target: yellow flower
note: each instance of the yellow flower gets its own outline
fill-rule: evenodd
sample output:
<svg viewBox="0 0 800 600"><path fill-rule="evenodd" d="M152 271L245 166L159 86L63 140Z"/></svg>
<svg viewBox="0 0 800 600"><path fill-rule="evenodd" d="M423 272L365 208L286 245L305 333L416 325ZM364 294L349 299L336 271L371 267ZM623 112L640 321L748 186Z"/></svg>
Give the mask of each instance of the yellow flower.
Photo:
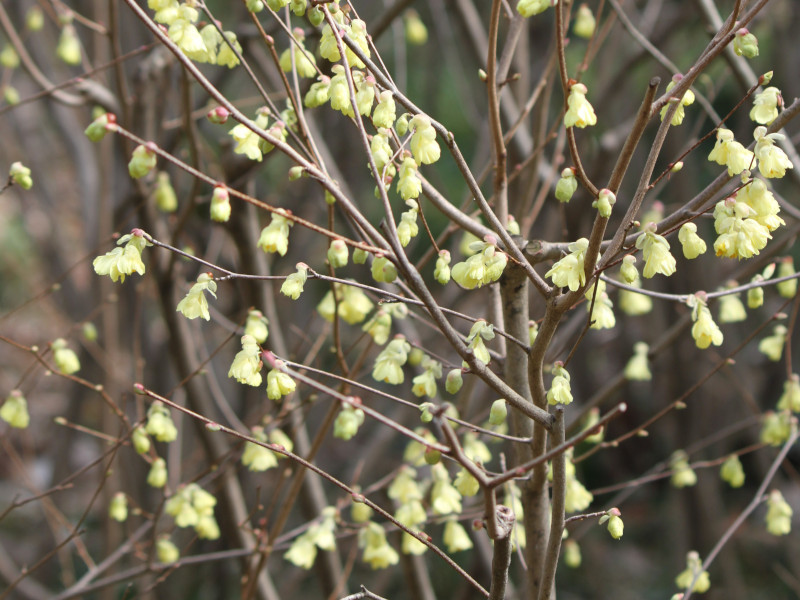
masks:
<svg viewBox="0 0 800 600"><path fill-rule="evenodd" d="M756 141L754 153L758 160L758 167L761 174L767 178L783 178L787 169L792 169L793 165L791 161L783 150L775 145L775 141L785 138L782 134L776 133L766 133L767 129L763 126L758 126L754 132L754 137Z"/></svg>
<svg viewBox="0 0 800 600"><path fill-rule="evenodd" d="M217 285L211 273L201 273L197 279L197 283L195 283L187 294L178 304L176 311L180 312L186 317L190 319L201 317L206 320L210 320L210 315L208 307L208 302L204 294L206 291L216 298L216 293Z"/></svg>
<svg viewBox="0 0 800 600"><path fill-rule="evenodd" d="M282 208L272 213L270 224L262 229L257 245L266 253L277 253L284 256L288 250L288 243L289 231L294 223L284 215L288 214Z"/></svg>
<svg viewBox="0 0 800 600"><path fill-rule="evenodd" d="M595 125L597 121L596 115L592 106L586 98L588 90L584 84L576 83L571 86L567 100L568 108L564 116L564 123L567 128L575 126L582 128Z"/></svg>
<svg viewBox="0 0 800 600"><path fill-rule="evenodd" d="M691 105L695 99L695 95L691 90L687 90L681 99L677 99L671 98L669 103L662 108L660 115L662 122L672 102L673 103L680 103L671 120L671 125L675 126L679 125L683 122L685 115L685 106ZM665 90L668 92L684 77L681 74L675 74Z"/></svg>
<svg viewBox="0 0 800 600"><path fill-rule="evenodd" d="M589 243L587 238L581 238L567 246L571 253L555 263L551 269L545 275L545 277L550 277L555 285L559 287L567 287L572 291L576 291L586 283L586 279L584 269L585 254Z"/></svg>
<svg viewBox="0 0 800 600"><path fill-rule="evenodd" d="M0 410L0 418L8 423L11 427L23 429L28 427L30 420L26 400L20 390L12 390L6 398Z"/></svg>
<svg viewBox="0 0 800 600"><path fill-rule="evenodd" d="M439 160L441 153L440 147L436 141L436 133L429 118L422 114L417 114L410 121L409 126L414 132L411 138L410 147L415 161L419 164L432 164Z"/></svg>
<svg viewBox="0 0 800 600"><path fill-rule="evenodd" d="M636 247L642 250L645 263L642 275L646 278L652 278L655 274L660 273L666 276L672 275L676 269L676 259L671 255L669 242L662 236L655 233L655 225L650 222L636 240Z"/></svg>
<svg viewBox="0 0 800 600"><path fill-rule="evenodd" d="M262 366L262 362L260 358L260 348L254 337L246 334L241 339L242 350L237 353L232 363L228 373L228 378L232 377L241 383L255 387L261 386L262 378L260 371Z"/></svg>
<svg viewBox="0 0 800 600"><path fill-rule="evenodd" d="M695 581L692 591L698 593L705 593L710 587L709 572L702 570L702 562L697 551L690 551L687 555L687 568L676 577L675 582L680 589L686 589Z"/></svg>
<svg viewBox="0 0 800 600"><path fill-rule="evenodd" d="M714 321L704 299L704 294L700 293L689 297L687 303L692 309L692 318L695 322L691 330L691 334L695 341L698 348L703 349L707 348L712 344L718 346L722 344L723 340L723 335L719 328Z"/></svg>
<svg viewBox="0 0 800 600"><path fill-rule="evenodd" d="M771 86L766 88L757 94L754 100L754 105L749 114L751 120L761 125L768 125L778 117L778 107L783 105L783 100L779 89Z"/></svg>

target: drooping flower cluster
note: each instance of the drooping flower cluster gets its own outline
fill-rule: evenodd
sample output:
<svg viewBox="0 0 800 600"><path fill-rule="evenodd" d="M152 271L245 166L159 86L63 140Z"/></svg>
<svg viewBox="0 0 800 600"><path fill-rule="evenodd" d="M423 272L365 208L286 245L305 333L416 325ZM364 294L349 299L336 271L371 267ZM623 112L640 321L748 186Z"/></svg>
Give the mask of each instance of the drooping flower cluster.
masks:
<svg viewBox="0 0 800 600"><path fill-rule="evenodd" d="M587 87L581 83L574 83L570 88L569 94L567 100L568 108L564 116L564 124L566 128L574 127L584 128L588 126L594 126L597 122L597 118L594 110L592 106L586 98L588 91Z"/></svg>
<svg viewBox="0 0 800 600"><path fill-rule="evenodd" d="M180 489L172 497L167 500L164 511L175 518L175 524L179 527L193 527L199 538L212 540L220 538L219 527L214 517L214 507L217 502L215 497L195 483L191 483Z"/></svg>
<svg viewBox="0 0 800 600"><path fill-rule="evenodd" d="M755 156L753 152L747 149L739 142L734 140L734 133L730 130L723 128L718 128L716 136L716 142L714 147L708 157L708 160L727 167L729 176L740 174L744 170L754 168L754 160Z"/></svg>
<svg viewBox="0 0 800 600"><path fill-rule="evenodd" d="M719 236L713 245L717 256L744 258L750 258L764 248L771 237L771 232L785 223L779 216L779 205L763 180L757 178L746 181L744 186L734 196L719 202L714 209L715 229Z"/></svg>
<svg viewBox="0 0 800 600"><path fill-rule="evenodd" d="M783 150L774 144L775 142L784 139L783 135L779 133L767 133L767 129L763 126L758 126L754 131L754 138L756 141L754 152L755 156L758 160L758 165L759 171L763 177L770 178L783 178L787 169L792 169L793 165L791 161Z"/></svg>
<svg viewBox="0 0 800 600"><path fill-rule="evenodd" d="M0 410L0 418L8 423L11 427L23 429L27 428L29 424L30 418L27 407L27 401L20 390L12 390L6 398Z"/></svg>
<svg viewBox="0 0 800 600"><path fill-rule="evenodd" d="M201 273L198 277L196 282L187 294L179 303L176 310L181 313L186 317L190 319L201 317L206 320L210 320L210 315L207 300L203 292L207 292L216 298L216 293L217 285L211 273Z"/></svg>
<svg viewBox="0 0 800 600"><path fill-rule="evenodd" d="M372 377L377 381L381 381L395 385L401 384L404 380L404 374L402 368L407 361L411 346L403 336L397 335L379 354L376 358L372 373Z"/></svg>
<svg viewBox="0 0 800 600"><path fill-rule="evenodd" d="M671 104L678 104L677 110L673 114L671 121L671 126L677 126L681 124L685 117L685 107L691 105L695 100L695 95L691 90L687 90L680 99L674 98L670 98L669 103L662 108L660 115L662 122ZM667 86L666 91L667 93L679 83L684 76L680 74L675 74Z"/></svg>
<svg viewBox="0 0 800 600"><path fill-rule="evenodd" d="M678 238L682 246L684 257L691 260L706 252L707 246L705 242L697 233L697 225L693 222L687 222L682 225L679 231Z"/></svg>
<svg viewBox="0 0 800 600"><path fill-rule="evenodd" d="M242 350L237 353L229 370L228 377L235 378L238 382L255 387L261 386L262 378L260 371L262 366L260 355L261 350L255 338L250 335L244 335L241 339Z"/></svg>
<svg viewBox="0 0 800 600"><path fill-rule="evenodd" d="M768 510L765 518L768 532L777 536L790 534L791 528L791 523L793 510L779 490L776 489L771 491L767 499Z"/></svg>
<svg viewBox="0 0 800 600"><path fill-rule="evenodd" d="M649 347L647 343L643 342L637 342L634 346L633 351L633 355L627 364L624 370L624 374L625 378L631 381L646 381L651 380L652 376L649 367L649 361L648 357Z"/></svg>
<svg viewBox="0 0 800 600"><path fill-rule="evenodd" d="M114 283L118 280L124 282L126 276L135 272L141 275L145 274L145 266L141 258L141 253L144 248L153 244L146 240L145 233L142 229L134 229L131 233L123 236L117 241L117 247L103 255L95 258L93 262L93 268L98 275L108 275Z"/></svg>
<svg viewBox="0 0 800 600"><path fill-rule="evenodd" d="M586 278L584 270L585 253L588 248L589 242L587 238L581 238L567 246L571 254L569 254L555 263L551 269L544 275L550 277L555 285L559 287L567 287L572 291L576 291L586 283Z"/></svg>
<svg viewBox="0 0 800 600"><path fill-rule="evenodd" d="M283 283L280 290L282 294L296 301L302 293L308 276L308 266L304 263L297 263L296 267L297 271L289 275Z"/></svg>
<svg viewBox="0 0 800 600"><path fill-rule="evenodd" d="M247 467L250 471L259 472L265 471L278 465L278 459L284 458L284 455L258 444L247 441L241 459L242 464ZM252 429L252 437L260 442L276 444L291 452L293 449L293 444L290 438L280 429L274 429L267 434L261 426L257 426Z"/></svg>
<svg viewBox="0 0 800 600"><path fill-rule="evenodd" d="M571 403L573 399L571 392L570 381L570 375L561 362L557 362L554 366L553 371L553 379L551 386L546 395L549 404L554 405L558 404L567 405Z"/></svg>
<svg viewBox="0 0 800 600"><path fill-rule="evenodd" d="M694 324L691 330L691 334L695 341L698 348L703 349L707 348L712 344L719 347L723 341L723 335L719 328L713 320L711 313L707 306L704 292L700 292L689 297L686 304L692 309L692 318Z"/></svg>
<svg viewBox="0 0 800 600"><path fill-rule="evenodd" d="M277 253L284 256L288 250L288 244L289 230L293 226L294 222L287 217L287 212L282 209L280 209L272 213L270 224L262 229L257 245L266 253Z"/></svg>
<svg viewBox="0 0 800 600"><path fill-rule="evenodd" d="M341 410L337 416L334 423L334 429L333 433L334 437L347 441L354 437L360 427L364 422L365 418L365 414L363 410L350 404L343 403Z"/></svg>
<svg viewBox="0 0 800 600"><path fill-rule="evenodd" d="M498 250L495 244L496 240L491 236L487 236L486 241L477 241L470 244L469 249L474 253L465 260L454 265L451 271L452 278L460 285L467 289L475 289L494 282L498 280L502 274L508 261L508 257L505 253Z"/></svg>
<svg viewBox="0 0 800 600"><path fill-rule="evenodd" d="M737 455L733 454L726 459L720 470L720 477L732 487L737 488L741 487L744 483L745 479L745 475L742 464Z"/></svg>
<svg viewBox="0 0 800 600"><path fill-rule="evenodd" d="M585 293L587 311L591 310L590 320L592 329L611 329L615 326L616 322L615 316L613 310L613 304L606 291L606 283L598 279ZM595 286L597 286L597 291L595 295Z"/></svg>
<svg viewBox="0 0 800 600"><path fill-rule="evenodd" d="M669 466L672 471L671 482L673 486L677 488L690 487L694 486L697 482L697 478L696 474L689 464L686 452L682 450L679 450L674 452L669 461Z"/></svg>
<svg viewBox="0 0 800 600"><path fill-rule="evenodd" d="M467 345L477 359L484 364L488 364L491 359L490 353L486 347L484 341L491 341L495 336L493 325L482 319L478 319L472 326L466 340Z"/></svg>
<svg viewBox="0 0 800 600"><path fill-rule="evenodd" d="M421 363L423 369L422 373L414 377L412 381L412 392L416 397L426 396L432 398L436 396L437 390L436 379L442 378L442 366L440 362L434 360L426 354Z"/></svg>
<svg viewBox="0 0 800 600"><path fill-rule="evenodd" d="M160 402L155 402L150 407L147 414L148 418L145 432L161 442L173 442L177 437L177 429L171 418L170 410Z"/></svg>
<svg viewBox="0 0 800 600"><path fill-rule="evenodd" d="M778 108L783 106L783 99L780 90L776 87L771 86L766 88L757 94L754 100L754 104L749 114L751 120L761 125L768 125L778 117L779 113Z"/></svg>
<svg viewBox="0 0 800 600"><path fill-rule="evenodd" d="M80 364L78 356L72 349L68 347L66 339L58 338L52 342L51 347L53 354L53 359L57 368L62 374L69 375L73 374L80 370Z"/></svg>
<svg viewBox="0 0 800 600"><path fill-rule="evenodd" d="M148 0L148 7L155 12L154 20L168 27L168 34L171 40L191 59L197 62L227 66L231 69L240 62L235 52L242 53L235 33L229 31L220 33L215 24L210 23L199 29L195 26L199 18L199 11L194 7L192 2L179 3L175 0ZM231 47L235 48L236 52Z"/></svg>
<svg viewBox="0 0 800 600"><path fill-rule="evenodd" d="M690 591L697 593L705 593L710 587L710 580L708 571L702 570L702 562L699 555L696 551L690 551L687 555L687 568L676 577L675 582L676 586L682 589L687 589L693 582L695 582Z"/></svg>
<svg viewBox="0 0 800 600"><path fill-rule="evenodd" d="M328 506L321 511L321 519L313 523L304 533L297 537L283 557L295 565L304 569L310 569L315 560L318 548L327 551L332 551L336 549L336 541L335 536L337 511L335 507Z"/></svg>
<svg viewBox="0 0 800 600"><path fill-rule="evenodd" d="M329 322L333 321L335 309L338 313L338 316L350 325L362 322L373 307L373 303L360 288L349 285L334 283L333 290L328 292L317 306L317 310L321 316ZM338 304L338 311L334 299L334 290Z"/></svg>
<svg viewBox="0 0 800 600"><path fill-rule="evenodd" d="M268 372L267 379L267 395L269 399L278 401L283 397L295 391L297 385L290 375L280 370L284 365L283 361L275 360L275 367Z"/></svg>
<svg viewBox="0 0 800 600"><path fill-rule="evenodd" d="M676 269L676 261L670 252L670 246L668 241L662 236L655 233L656 229L655 223L650 222L645 226L643 231L636 240L636 247L642 250L645 266L643 270L643 277L650 278L659 273L668 276L672 275Z"/></svg>

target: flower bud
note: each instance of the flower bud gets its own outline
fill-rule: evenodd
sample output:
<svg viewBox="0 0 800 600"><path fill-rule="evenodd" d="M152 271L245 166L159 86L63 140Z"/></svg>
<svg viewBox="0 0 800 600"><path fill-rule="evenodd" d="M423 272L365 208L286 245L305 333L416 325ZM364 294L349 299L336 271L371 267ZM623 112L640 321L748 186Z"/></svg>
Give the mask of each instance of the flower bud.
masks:
<svg viewBox="0 0 800 600"><path fill-rule="evenodd" d="M147 482L151 487L158 488L164 487L167 481L167 472L165 460L162 458L157 458L152 464L147 478Z"/></svg>
<svg viewBox="0 0 800 600"><path fill-rule="evenodd" d="M575 35L587 39L591 38L595 30L596 24L595 18L590 8L585 4L581 4L577 11L575 18L575 23L573 29Z"/></svg>
<svg viewBox="0 0 800 600"><path fill-rule="evenodd" d="M727 458L721 467L720 474L721 478L734 488L738 488L742 486L745 480L745 474L741 463L738 457L734 454Z"/></svg>
<svg viewBox="0 0 800 600"><path fill-rule="evenodd" d="M160 536L156 543L156 554L159 562L166 564L171 564L177 561L180 557L180 552L176 545L170 540L168 536L164 535L165 536Z"/></svg>
<svg viewBox="0 0 800 600"><path fill-rule="evenodd" d="M44 16L42 10L37 6L35 6L28 10L25 19L25 23L28 30L32 32L39 31L44 27Z"/></svg>
<svg viewBox="0 0 800 600"><path fill-rule="evenodd" d="M210 216L213 221L220 222L226 222L229 220L231 212L231 208L228 190L224 185L217 185L214 188L210 206Z"/></svg>
<svg viewBox="0 0 800 600"><path fill-rule="evenodd" d="M505 399L499 399L494 401L491 407L489 419L489 423L496 426L504 423L507 416L507 404Z"/></svg>
<svg viewBox="0 0 800 600"><path fill-rule="evenodd" d="M214 124L222 124L226 123L230 114L228 110L224 107L218 106L208 112L206 116L209 121Z"/></svg>
<svg viewBox="0 0 800 600"><path fill-rule="evenodd" d="M127 496L122 492L117 492L112 498L109 508L109 516L113 519L119 522L123 522L127 520L128 515Z"/></svg>
<svg viewBox="0 0 800 600"><path fill-rule="evenodd" d="M20 390L12 390L0 408L0 418L8 423L11 427L15 428L24 429L28 427L30 420L26 400Z"/></svg>
<svg viewBox="0 0 800 600"><path fill-rule="evenodd" d="M332 268L336 269L346 266L349 258L349 251L345 242L340 239L334 239L331 243L327 252L328 261Z"/></svg>
<svg viewBox="0 0 800 600"><path fill-rule="evenodd" d="M555 195L558 200L565 203L569 202L577 189L578 184L574 168L566 168L561 172L561 176L556 185Z"/></svg>
<svg viewBox="0 0 800 600"><path fill-rule="evenodd" d="M412 45L424 45L428 38L428 32L426 27L415 10L407 10L404 15L405 33L405 37L407 42Z"/></svg>
<svg viewBox="0 0 800 600"><path fill-rule="evenodd" d="M736 33L733 42L733 48L736 55L745 57L746 58L753 58L759 55L758 42L756 36L751 33L745 28L740 28Z"/></svg>
<svg viewBox="0 0 800 600"><path fill-rule="evenodd" d="M133 178L138 179L143 177L149 173L156 165L156 153L151 149L144 145L139 145L134 149L131 160L128 164L129 173Z"/></svg>
<svg viewBox="0 0 800 600"><path fill-rule="evenodd" d="M148 452L151 446L150 440L146 432L144 427L140 426L134 429L132 433L131 439L133 446L137 453L144 454Z"/></svg>
<svg viewBox="0 0 800 600"><path fill-rule="evenodd" d="M82 59L81 52L81 45L74 27L72 24L66 24L62 29L56 49L57 56L65 63L72 66L80 65Z"/></svg>
<svg viewBox="0 0 800 600"><path fill-rule="evenodd" d="M31 170L20 162L13 162L9 171L9 176L12 182L17 185L26 190L30 190L33 185L31 174Z"/></svg>
<svg viewBox="0 0 800 600"><path fill-rule="evenodd" d="M445 387L448 393L452 394L456 394L461 388L463 384L463 380L462 373L461 369L452 369L448 374L446 378L446 382Z"/></svg>

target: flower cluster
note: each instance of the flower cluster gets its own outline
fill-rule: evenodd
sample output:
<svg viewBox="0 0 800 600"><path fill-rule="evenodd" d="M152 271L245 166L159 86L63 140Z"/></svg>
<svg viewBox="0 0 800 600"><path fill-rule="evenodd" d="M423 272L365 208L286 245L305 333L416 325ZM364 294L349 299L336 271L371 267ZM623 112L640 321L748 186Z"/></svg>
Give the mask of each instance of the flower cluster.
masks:
<svg viewBox="0 0 800 600"><path fill-rule="evenodd" d="M472 326L466 340L468 346L476 358L476 359L485 364L489 363L491 359L489 352L485 345L484 340L489 341L494 339L495 335L493 329L493 325L482 319L478 319Z"/></svg>
<svg viewBox="0 0 800 600"><path fill-rule="evenodd" d="M606 283L599 279L585 292L587 311L591 310L590 320L592 329L610 329L614 327L616 323L615 316L613 310L613 304L606 291ZM595 295L595 285L598 289Z"/></svg>
<svg viewBox="0 0 800 600"><path fill-rule="evenodd" d="M314 55L307 50L304 45L305 36L303 30L299 28L295 28L292 33L293 39L291 47L284 50L280 56L279 63L282 70L286 72L291 72L294 63L297 73L300 77L309 78L316 76L316 61Z"/></svg>
<svg viewBox="0 0 800 600"><path fill-rule="evenodd" d="M255 387L261 386L262 381L262 377L260 372L262 364L260 357L261 350L256 340L253 336L245 334L241 339L242 350L237 353L228 372L228 377L235 378L238 382Z"/></svg>
<svg viewBox="0 0 800 600"><path fill-rule="evenodd" d="M750 258L764 248L771 237L771 232L785 223L779 216L779 205L763 180L757 178L745 181L745 185L733 196L719 202L714 209L715 229L719 236L713 245L717 256L744 258Z"/></svg>
<svg viewBox="0 0 800 600"><path fill-rule="evenodd" d="M783 99L780 90L776 87L771 86L766 88L757 94L754 100L754 104L749 114L751 120L761 125L769 125L778 117L779 113L778 108L783 106Z"/></svg>
<svg viewBox="0 0 800 600"><path fill-rule="evenodd" d="M251 442L246 442L241 459L243 465L247 467L251 471L258 472L262 472L277 466L278 460L284 457L281 453L277 453L262 445ZM257 440L263 443L270 443L279 445L291 452L293 448L293 444L291 440L284 432L279 429L275 429L267 434L262 427L257 426L252 428L252 437Z"/></svg>
<svg viewBox="0 0 800 600"><path fill-rule="evenodd" d="M370 521L367 526L359 532L358 541L359 547L363 549L363 561L368 564L374 569L381 569L399 563L399 554L388 543L384 529L378 524Z"/></svg>
<svg viewBox="0 0 800 600"><path fill-rule="evenodd" d="M716 136L716 142L714 147L708 157L708 160L727 167L729 176L738 175L744 170L753 168L755 156L753 152L747 149L739 142L735 141L733 131L723 128L718 128Z"/></svg>
<svg viewBox="0 0 800 600"><path fill-rule="evenodd" d="M214 516L214 507L217 502L215 497L194 482L178 490L175 495L168 499L165 506L165 512L174 517L177 527L193 527L199 538L212 540L220 538L220 531Z"/></svg>
<svg viewBox="0 0 800 600"><path fill-rule="evenodd" d="M566 128L574 127L584 128L588 126L594 126L597 122L597 118L592 106L586 98L588 91L587 87L581 83L574 83L570 88L569 94L567 100L568 108L564 116L564 124Z"/></svg>
<svg viewBox="0 0 800 600"><path fill-rule="evenodd" d="M77 354L67 346L67 342L62 338L58 338L52 342L51 347L53 354L53 359L57 368L62 374L69 375L73 374L80 370L80 363Z"/></svg>
<svg viewBox="0 0 800 600"><path fill-rule="evenodd" d="M771 491L767 499L768 510L765 518L768 532L777 536L790 534L791 529L791 522L793 513L793 509L786 501L780 491L776 489Z"/></svg>
<svg viewBox="0 0 800 600"><path fill-rule="evenodd" d="M767 133L767 129L763 125L755 128L753 135L756 142L754 153L758 161L758 169L762 176L768 178L783 178L787 169L792 169L793 165L791 161L783 150L775 145L775 142L783 139L784 135L777 133Z"/></svg>
<svg viewBox="0 0 800 600"><path fill-rule="evenodd" d="M669 276L676 272L676 261L670 252L670 246L668 241L662 236L655 233L656 229L655 224L651 222L646 224L643 231L636 240L636 247L642 250L645 266L643 272L644 278L651 278L658 273Z"/></svg>
<svg viewBox="0 0 800 600"><path fill-rule="evenodd" d="M697 481L697 477L694 471L689 464L686 452L682 450L678 450L670 457L669 465L672 472L671 479L672 485L677 488L690 487L694 486Z"/></svg>
<svg viewBox="0 0 800 600"><path fill-rule="evenodd" d="M772 335L766 337L761 340L758 346L759 351L763 354L770 360L776 362L780 360L786 341L788 331L786 327L782 325L775 325Z"/></svg>
<svg viewBox="0 0 800 600"><path fill-rule="evenodd" d="M118 280L124 281L126 276L135 272L142 276L145 272L145 266L141 258L141 253L144 248L153 244L146 240L145 233L142 229L134 229L131 233L123 236L117 241L117 247L103 255L95 258L93 262L93 268L98 275L108 275L114 283Z"/></svg>
<svg viewBox="0 0 800 600"><path fill-rule="evenodd" d="M401 384L404 380L404 374L402 368L408 359L408 354L411 348L404 336L398 335L380 352L376 358L372 373L373 379L396 385Z"/></svg>
<svg viewBox="0 0 800 600"><path fill-rule="evenodd" d="M268 372L267 379L267 395L269 399L278 401L283 397L295 391L297 385L290 375L281 370L284 364L283 361L275 360L275 367Z"/></svg>
<svg viewBox="0 0 800 600"><path fill-rule="evenodd" d="M477 241L470 244L469 249L474 253L465 260L454 265L451 271L452 278L460 285L467 289L475 289L489 284L498 280L502 274L508 261L508 257L505 253L498 251L493 237L487 236L486 241Z"/></svg>
<svg viewBox="0 0 800 600"><path fill-rule="evenodd" d="M675 580L676 586L682 589L687 589L694 582L691 591L697 593L705 593L710 587L710 582L709 573L702 569L702 562L697 551L690 551L687 555L687 568L678 575Z"/></svg>
<svg viewBox="0 0 800 600"><path fill-rule="evenodd" d="M288 244L289 230L294 225L293 221L288 218L288 214L284 209L280 209L272 213L270 223L262 229L257 245L266 253L277 253L284 256L288 250Z"/></svg>
<svg viewBox="0 0 800 600"><path fill-rule="evenodd" d="M416 397L427 396L431 398L436 397L437 391L436 379L442 378L442 364L425 355L421 363L423 372L413 378L412 383L412 392Z"/></svg>
<svg viewBox="0 0 800 600"><path fill-rule="evenodd" d="M365 414L363 410L348 403L343 403L341 410L337 416L334 423L334 429L333 433L334 437L347 441L354 437L360 427L364 422L365 418Z"/></svg>
<svg viewBox="0 0 800 600"><path fill-rule="evenodd" d="M30 419L27 407L27 401L20 390L12 390L6 398L0 410L0 418L8 423L11 427L23 429L28 427Z"/></svg>
<svg viewBox="0 0 800 600"><path fill-rule="evenodd" d="M585 255L588 248L589 242L587 238L581 238L567 246L571 254L569 254L555 263L551 269L544 276L550 277L555 285L559 287L567 287L572 291L576 291L587 283L584 268Z"/></svg>
<svg viewBox="0 0 800 600"><path fill-rule="evenodd" d="M154 20L168 27L168 34L171 40L191 59L197 62L227 66L231 68L240 63L236 53L241 53L241 47L238 42L235 33L229 31L221 33L215 24L209 23L200 29L196 26L199 16L199 12L194 6L193 2L180 3L176 0L148 0L148 7L155 12Z"/></svg>
<svg viewBox="0 0 800 600"><path fill-rule="evenodd" d="M629 360L624 370L624 374L625 378L631 381L647 381L653 379L649 367L649 361L648 357L649 347L645 342L638 342L634 344L633 355Z"/></svg>
<svg viewBox="0 0 800 600"><path fill-rule="evenodd" d="M410 144L411 151L417 164L432 164L439 160L441 153L440 147L436 141L436 133L429 118L425 115L421 114L416 114L408 124L413 133L411 137Z"/></svg>
<svg viewBox="0 0 800 600"><path fill-rule="evenodd" d="M687 90L680 99L674 98L670 98L670 103L664 106L661 111L660 116L662 122L671 104L676 103L679 105L673 115L671 121L671 126L677 126L681 124L685 117L685 107L691 105L695 100L695 95L691 90ZM666 91L667 93L678 84L682 79L684 75L676 74L667 86Z"/></svg>
<svg viewBox="0 0 800 600"><path fill-rule="evenodd" d="M726 459L720 470L720 476L722 480L727 482L732 488L740 488L744 483L745 479L745 475L742 464L737 455L733 454Z"/></svg>
<svg viewBox="0 0 800 600"><path fill-rule="evenodd" d="M147 414L148 420L145 428L145 432L161 442L173 442L177 437L177 429L171 418L169 409L160 402L155 402L150 407Z"/></svg>
<svg viewBox="0 0 800 600"><path fill-rule="evenodd" d="M373 307L373 303L360 288L349 285L334 283L333 290L329 291L317 306L317 310L322 317L332 323L334 316L335 309L339 317L350 325L362 322ZM338 302L338 311L335 307L334 293Z"/></svg>
<svg viewBox="0 0 800 600"><path fill-rule="evenodd" d="M567 405L571 403L573 399L571 392L570 381L570 376L560 361L554 365L553 372L554 377L546 396L549 404L554 405L558 404Z"/></svg>
<svg viewBox="0 0 800 600"><path fill-rule="evenodd" d="M186 317L190 319L201 317L206 320L210 320L210 315L207 300L203 292L207 292L216 298L216 293L217 285L211 273L201 273L198 277L196 282L190 289L186 296L181 300L177 306L176 311L180 312Z"/></svg>
<svg viewBox="0 0 800 600"><path fill-rule="evenodd" d="M565 454L565 461L566 465L565 472L566 485L565 492L565 512L570 513L577 512L585 510L593 502L593 494L587 490L577 478L575 465L572 461L573 449L569 449ZM552 471L549 472L549 478L552 478Z"/></svg>
<svg viewBox="0 0 800 600"><path fill-rule="evenodd" d="M692 309L692 318L694 324L691 330L691 334L695 341L698 348L705 349L711 345L720 346L723 341L723 335L719 328L713 320L711 313L707 306L704 292L700 292L689 297L686 304Z"/></svg>
<svg viewBox="0 0 800 600"><path fill-rule="evenodd" d="M289 275L283 283L279 291L284 295L296 301L302 293L308 274L308 266L304 263L297 263L296 267L297 271Z"/></svg>
<svg viewBox="0 0 800 600"><path fill-rule="evenodd" d="M336 528L336 508L328 506L321 511L321 519L315 522L302 534L295 539L288 551L284 554L284 558L293 564L304 569L310 569L316 559L317 548L327 551L332 551L336 549L336 540L334 535Z"/></svg>

